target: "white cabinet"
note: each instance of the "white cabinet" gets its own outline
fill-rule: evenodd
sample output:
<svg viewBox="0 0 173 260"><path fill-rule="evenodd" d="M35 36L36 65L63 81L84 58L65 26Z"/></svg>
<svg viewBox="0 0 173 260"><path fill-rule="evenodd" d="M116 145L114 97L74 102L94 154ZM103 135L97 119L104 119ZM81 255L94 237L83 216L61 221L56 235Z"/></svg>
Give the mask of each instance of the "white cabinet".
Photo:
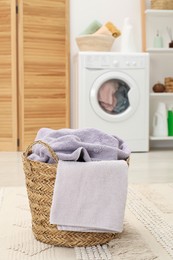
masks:
<svg viewBox="0 0 173 260"><path fill-rule="evenodd" d="M159 137L153 136L153 118L157 108L159 102L165 102L167 109L173 106L173 92L153 93L153 85L159 82L164 84L165 77L173 77L173 48L168 47L171 40L170 30L173 38L173 10L159 10L147 9L143 11L144 23L143 34L145 34L144 40L145 50L150 53L150 147L173 147L173 136ZM161 38L162 42L161 46L157 47L154 42L155 38L158 33Z"/></svg>

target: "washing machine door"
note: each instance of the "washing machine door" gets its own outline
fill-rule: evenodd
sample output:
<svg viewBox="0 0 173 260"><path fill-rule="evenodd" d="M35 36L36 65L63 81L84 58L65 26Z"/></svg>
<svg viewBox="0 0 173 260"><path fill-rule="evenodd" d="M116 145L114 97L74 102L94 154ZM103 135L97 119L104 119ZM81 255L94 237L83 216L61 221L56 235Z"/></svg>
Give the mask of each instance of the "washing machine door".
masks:
<svg viewBox="0 0 173 260"><path fill-rule="evenodd" d="M116 122L127 119L133 115L137 109L140 101L139 87L133 79L128 74L121 72L117 72L109 71L111 72L104 73L94 81L90 91L90 101L93 109L98 116L105 120L109 121Z"/></svg>

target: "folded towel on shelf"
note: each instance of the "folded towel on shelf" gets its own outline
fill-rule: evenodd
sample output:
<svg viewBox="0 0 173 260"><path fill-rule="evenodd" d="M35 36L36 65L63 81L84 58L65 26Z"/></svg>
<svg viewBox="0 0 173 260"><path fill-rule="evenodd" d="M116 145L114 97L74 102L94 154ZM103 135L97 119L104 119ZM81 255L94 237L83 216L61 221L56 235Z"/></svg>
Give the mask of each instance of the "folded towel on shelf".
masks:
<svg viewBox="0 0 173 260"><path fill-rule="evenodd" d="M111 22L107 22L105 25L111 32L113 37L117 38L118 37L121 35L121 31L112 23Z"/></svg>
<svg viewBox="0 0 173 260"><path fill-rule="evenodd" d="M60 160L67 161L89 161L112 160L117 160L126 159L130 156L130 151L126 143L117 136L110 135L100 130L94 128L74 129L65 129L55 130L47 128L41 128L38 132L35 140L41 140L47 143L55 152ZM37 144L32 148L32 153L29 157L30 160L39 161L47 163L55 163L47 148L41 145Z"/></svg>
<svg viewBox="0 0 173 260"><path fill-rule="evenodd" d="M127 178L128 166L125 160L115 160L111 161L71 162L59 161L58 166L56 179L50 216L50 224L58 224L58 229L63 230L91 232L122 232L123 228L123 222L126 199L127 191Z"/></svg>

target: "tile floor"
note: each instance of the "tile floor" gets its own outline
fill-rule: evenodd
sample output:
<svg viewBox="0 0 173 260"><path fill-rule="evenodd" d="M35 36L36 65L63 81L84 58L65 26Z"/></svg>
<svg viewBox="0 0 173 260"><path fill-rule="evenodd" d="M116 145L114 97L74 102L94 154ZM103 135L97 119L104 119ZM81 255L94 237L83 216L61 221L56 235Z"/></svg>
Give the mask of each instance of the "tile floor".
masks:
<svg viewBox="0 0 173 260"><path fill-rule="evenodd" d="M153 182L157 183L162 182L173 182L173 150L164 151L151 151L147 153L133 153L131 154L129 170L129 183L142 183ZM22 157L21 159L22 153L20 152L0 152L0 186L20 186L25 184L25 179L22 166Z"/></svg>

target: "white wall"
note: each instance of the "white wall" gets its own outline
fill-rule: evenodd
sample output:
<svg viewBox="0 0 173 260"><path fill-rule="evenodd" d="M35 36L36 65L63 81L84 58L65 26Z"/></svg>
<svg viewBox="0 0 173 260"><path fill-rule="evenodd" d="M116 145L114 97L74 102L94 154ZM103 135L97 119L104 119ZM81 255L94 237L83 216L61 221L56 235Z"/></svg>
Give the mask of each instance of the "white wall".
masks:
<svg viewBox="0 0 173 260"><path fill-rule="evenodd" d="M71 63L71 100L73 100L74 94L74 57L77 53L79 51L75 41L75 39L92 21L97 20L104 24L110 20L118 29L122 30L124 18L129 17L132 24L135 35L135 39L137 51L141 51L141 19L140 14L141 16L140 5L140 0L70 0L70 41ZM120 51L121 37L115 40L112 51ZM72 120L71 124L73 127L73 104L71 107L71 116Z"/></svg>

